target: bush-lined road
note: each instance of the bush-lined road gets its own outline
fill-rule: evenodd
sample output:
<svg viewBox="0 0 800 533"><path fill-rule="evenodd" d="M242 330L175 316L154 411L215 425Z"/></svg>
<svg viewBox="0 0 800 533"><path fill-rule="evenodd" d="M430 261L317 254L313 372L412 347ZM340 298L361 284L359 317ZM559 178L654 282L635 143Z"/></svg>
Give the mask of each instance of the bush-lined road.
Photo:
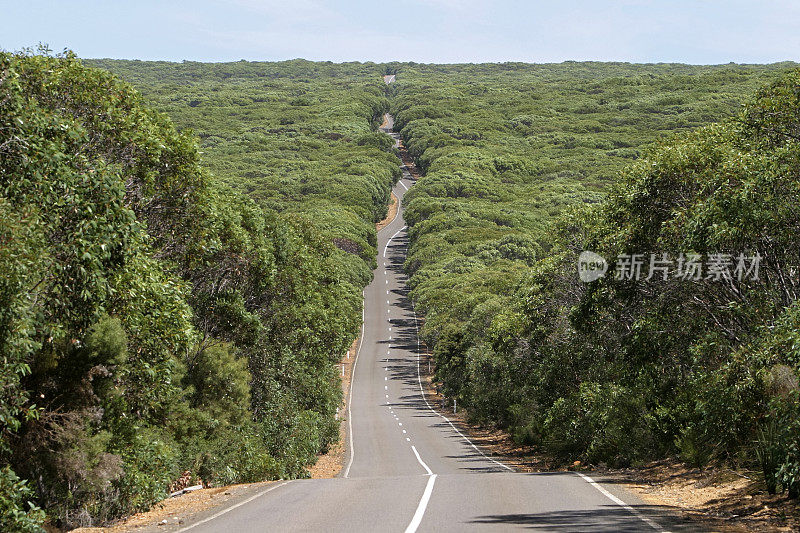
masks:
<svg viewBox="0 0 800 533"><path fill-rule="evenodd" d="M218 531L453 531L531 528L547 531L641 531L696 530L696 526L676 523L676 517L645 505L617 487L602 485L574 473L521 474L479 450L446 418L432 410L422 391L419 369L418 323L408 297L402 265L406 256L407 236L400 204L396 218L378 233L379 256L373 282L365 289L364 328L354 370L348 416L348 451L341 477L334 479L300 480L279 483L235 507L203 517L181 530L196 533ZM404 168L404 177L393 189L401 203L405 192L414 184L411 176Z"/></svg>

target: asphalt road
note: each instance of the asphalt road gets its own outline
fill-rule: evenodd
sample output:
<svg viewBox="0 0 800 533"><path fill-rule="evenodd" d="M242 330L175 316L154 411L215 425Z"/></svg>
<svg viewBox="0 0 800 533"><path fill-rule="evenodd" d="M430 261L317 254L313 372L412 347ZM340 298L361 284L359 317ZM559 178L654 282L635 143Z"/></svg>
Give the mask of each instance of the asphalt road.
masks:
<svg viewBox="0 0 800 533"><path fill-rule="evenodd" d="M227 509L201 515L181 530L196 533L223 531L323 531L328 532L477 531L529 529L544 531L696 531L698 526L684 523L667 510L648 506L615 484L602 484L570 472L531 474L519 473L479 450L443 416L433 411L421 391L416 315L409 301L402 267L406 254L407 236L401 208L395 220L380 231L378 266L371 284L365 290L364 329L355 367L348 416L348 450L341 478L318 480L297 480L275 484ZM393 191L400 200L414 181L406 171Z"/></svg>

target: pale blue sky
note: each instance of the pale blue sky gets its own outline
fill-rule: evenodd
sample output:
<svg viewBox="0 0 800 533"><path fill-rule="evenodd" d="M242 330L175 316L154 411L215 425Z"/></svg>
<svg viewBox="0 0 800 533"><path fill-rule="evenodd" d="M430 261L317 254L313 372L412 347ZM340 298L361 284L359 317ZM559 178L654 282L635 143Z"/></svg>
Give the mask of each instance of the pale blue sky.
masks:
<svg viewBox="0 0 800 533"><path fill-rule="evenodd" d="M44 42L57 51L70 47L82 57L213 61L306 59L331 60L447 62L604 60L643 62L728 63L759 63L800 59L800 0L593 0L567 1L383 0L220 0L164 1L151 0L0 0L0 48L11 51Z"/></svg>

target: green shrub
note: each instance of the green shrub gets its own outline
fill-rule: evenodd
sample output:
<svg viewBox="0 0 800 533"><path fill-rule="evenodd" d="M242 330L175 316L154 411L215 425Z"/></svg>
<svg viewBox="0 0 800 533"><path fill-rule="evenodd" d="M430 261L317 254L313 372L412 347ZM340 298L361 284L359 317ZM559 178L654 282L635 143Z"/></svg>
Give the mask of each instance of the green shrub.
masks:
<svg viewBox="0 0 800 533"><path fill-rule="evenodd" d="M773 494L777 493L778 481L778 471L784 457L784 447L785 443L781 442L781 433L778 428L774 419L770 419L764 426L758 430L756 443L755 447L756 455L760 464L768 493ZM706 449L710 450L714 449L706 444Z"/></svg>
<svg viewBox="0 0 800 533"><path fill-rule="evenodd" d="M385 213L390 188L399 175L396 157L387 151L387 139L372 130L387 106L379 80L341 87L326 66L292 61L278 67L280 96L264 85L263 66L232 65L233 75L250 79L247 90L211 91L178 99L187 110L216 110L219 121L202 139L220 149L204 161L220 172L216 179L203 167L198 146L181 114L175 117L183 133L164 115L148 108L139 93L107 72L86 67L70 52L57 57L27 53L0 53L0 318L0 363L0 463L26 479L36 479L35 498L56 526L97 525L148 507L166 495L170 483L186 470L212 484L304 475L305 468L339 436L334 415L342 394L333 364L350 344L360 327L361 288L370 281L377 240L373 222ZM241 186L244 175L253 177L250 199L222 185L224 180ZM315 90L306 90L307 77L297 71L314 72ZM333 67L363 74L377 66ZM248 117L252 126L244 127L231 117ZM183 64L181 74L206 67ZM270 183L255 183L271 168ZM215 86L217 65L206 71Z"/></svg>
<svg viewBox="0 0 800 533"><path fill-rule="evenodd" d="M43 524L45 517L44 511L38 508L32 501L34 494L33 490L7 466L0 469L0 530L11 532L28 533L39 533L44 531Z"/></svg>

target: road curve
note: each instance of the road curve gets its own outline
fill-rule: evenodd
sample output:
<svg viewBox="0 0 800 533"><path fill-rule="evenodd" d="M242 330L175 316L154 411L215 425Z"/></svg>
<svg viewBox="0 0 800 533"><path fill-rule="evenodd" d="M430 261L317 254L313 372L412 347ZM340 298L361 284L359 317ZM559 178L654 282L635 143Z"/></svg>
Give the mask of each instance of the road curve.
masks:
<svg viewBox="0 0 800 533"><path fill-rule="evenodd" d="M346 532L485 531L533 528L542 531L697 531L696 525L683 523L676 516L661 509L647 506L617 486L596 484L592 479L568 472L520 474L475 447L449 420L433 411L422 392L419 370L418 324L409 297L403 270L408 238L402 212L402 198L415 181L403 167L403 177L393 189L399 201L398 216L378 233L378 265L372 282L364 291L364 331L354 370L348 417L348 449L341 477L333 479L297 480L275 484L229 508L196 516L193 523L178 527L162 526L159 531L217 532L304 531ZM390 117L387 133L396 138Z"/></svg>

